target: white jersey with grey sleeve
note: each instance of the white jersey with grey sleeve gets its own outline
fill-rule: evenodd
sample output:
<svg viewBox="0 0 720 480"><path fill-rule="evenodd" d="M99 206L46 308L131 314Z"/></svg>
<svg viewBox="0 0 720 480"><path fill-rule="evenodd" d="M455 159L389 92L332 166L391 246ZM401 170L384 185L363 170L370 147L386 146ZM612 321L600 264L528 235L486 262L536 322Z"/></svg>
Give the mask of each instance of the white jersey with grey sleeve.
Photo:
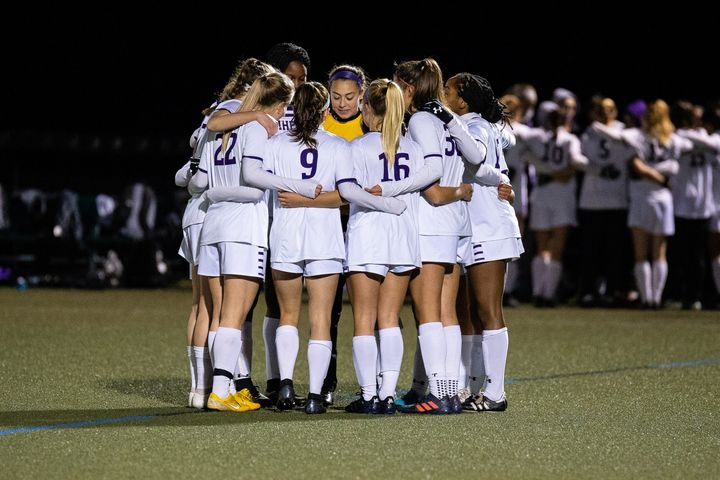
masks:
<svg viewBox="0 0 720 480"><path fill-rule="evenodd" d="M207 124L210 117L221 105L225 104L224 108L235 108L235 103L229 104L225 102L216 106L214 111L204 117L200 126L193 134L190 144L194 145L192 157L198 160L202 159L202 153L208 142L214 138L215 134L207 130ZM202 191L190 191L191 195L183 215L182 226L184 228L188 226L203 223L205 215L206 206L201 198ZM187 177L187 183L183 186L187 186L192 177ZM176 185L178 179L176 174Z"/></svg>

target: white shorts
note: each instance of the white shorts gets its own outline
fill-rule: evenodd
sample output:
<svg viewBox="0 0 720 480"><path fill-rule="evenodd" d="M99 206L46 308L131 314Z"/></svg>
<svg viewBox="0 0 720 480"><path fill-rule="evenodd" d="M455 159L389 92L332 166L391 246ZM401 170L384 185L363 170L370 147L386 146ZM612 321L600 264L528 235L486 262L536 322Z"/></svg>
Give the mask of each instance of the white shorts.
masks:
<svg viewBox="0 0 720 480"><path fill-rule="evenodd" d="M715 214L715 215L711 217L708 223L708 231L716 233L720 233L720 211Z"/></svg>
<svg viewBox="0 0 720 480"><path fill-rule="evenodd" d="M530 209L530 217L529 228L534 231L539 230L548 230L564 226L577 226L576 207L576 203L573 196L572 201L562 202L553 202L553 203L537 201L533 203Z"/></svg>
<svg viewBox="0 0 720 480"><path fill-rule="evenodd" d="M220 242L214 244L200 246L198 274L205 276L216 277L223 275L233 275L259 278L264 281L265 273L265 264L266 248L239 242Z"/></svg>
<svg viewBox="0 0 720 480"><path fill-rule="evenodd" d="M674 218L673 201L668 190L668 195L658 195L640 199L632 199L629 206L628 225L631 228L637 228L656 235L669 236L674 235Z"/></svg>
<svg viewBox="0 0 720 480"><path fill-rule="evenodd" d="M200 234L203 225L201 223L187 226L183 230L183 238L178 252L180 256L186 260L191 266L198 265L199 243Z"/></svg>
<svg viewBox="0 0 720 480"><path fill-rule="evenodd" d="M458 236L438 235L420 235L419 240L421 261L424 263L439 263L450 264L461 263L468 255L471 243L471 236L466 236L462 237Z"/></svg>
<svg viewBox="0 0 720 480"><path fill-rule="evenodd" d="M343 261L340 259L322 259L320 260L308 260L296 262L271 262L271 268L277 270L285 272L302 274L305 277L309 277L333 274L338 274L343 272Z"/></svg>
<svg viewBox="0 0 720 480"><path fill-rule="evenodd" d="M384 277L389 273L399 274L411 271L419 267L412 265L394 265L372 264L365 264L361 265L351 265L346 267L345 272L362 272L374 274Z"/></svg>
<svg viewBox="0 0 720 480"><path fill-rule="evenodd" d="M521 238L509 238L497 240L487 241L472 244L472 251L466 258L463 263L467 267L477 264L493 261L503 260L514 261L519 259L521 254L524 253L524 249Z"/></svg>

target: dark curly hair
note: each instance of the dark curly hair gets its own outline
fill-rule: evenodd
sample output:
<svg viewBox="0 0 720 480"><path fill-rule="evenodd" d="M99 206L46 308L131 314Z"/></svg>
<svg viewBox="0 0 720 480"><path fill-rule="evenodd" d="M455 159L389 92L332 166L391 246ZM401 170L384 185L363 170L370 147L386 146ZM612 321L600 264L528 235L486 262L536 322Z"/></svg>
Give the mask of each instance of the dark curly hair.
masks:
<svg viewBox="0 0 720 480"><path fill-rule="evenodd" d="M265 55L265 61L277 69L281 72L285 72L289 64L294 61L297 61L303 64L309 70L311 65L310 58L307 51L303 48L293 43L280 43L273 46Z"/></svg>
<svg viewBox="0 0 720 480"><path fill-rule="evenodd" d="M468 105L469 111L481 114L483 118L494 124L500 121L507 122L508 113L505 107L496 97L488 80L480 76L464 72L453 76L458 94Z"/></svg>

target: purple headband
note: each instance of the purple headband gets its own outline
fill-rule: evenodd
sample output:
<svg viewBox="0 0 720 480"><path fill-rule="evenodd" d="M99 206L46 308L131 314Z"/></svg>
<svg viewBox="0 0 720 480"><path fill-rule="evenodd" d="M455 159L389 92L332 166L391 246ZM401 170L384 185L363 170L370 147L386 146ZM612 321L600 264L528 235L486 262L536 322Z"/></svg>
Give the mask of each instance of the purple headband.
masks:
<svg viewBox="0 0 720 480"><path fill-rule="evenodd" d="M639 99L634 101L627 106L627 111L634 117L639 121L644 116L647 106L645 102L641 99Z"/></svg>
<svg viewBox="0 0 720 480"><path fill-rule="evenodd" d="M334 80L341 79L346 79L351 80L357 83L358 87L363 88L363 82L362 78L355 73L349 70L341 69L334 74L330 77L329 81L331 84Z"/></svg>

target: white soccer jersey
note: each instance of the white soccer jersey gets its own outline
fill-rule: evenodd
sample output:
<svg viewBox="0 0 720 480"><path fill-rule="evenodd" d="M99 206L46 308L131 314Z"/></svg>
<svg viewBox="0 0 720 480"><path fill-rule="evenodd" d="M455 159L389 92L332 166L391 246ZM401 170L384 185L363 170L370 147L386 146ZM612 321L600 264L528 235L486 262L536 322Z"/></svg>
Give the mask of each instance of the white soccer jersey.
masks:
<svg viewBox="0 0 720 480"><path fill-rule="evenodd" d="M509 238L520 238L520 232L514 208L509 202L498 197L498 187L483 185L475 181L475 172L479 166L466 163L464 177L466 182L473 182L473 194L468 206L472 229L472 243L478 243ZM503 151L503 135L497 125L489 122L476 113L468 113L461 117L473 137L478 138L487 146L487 151L485 163L506 174L508 170Z"/></svg>
<svg viewBox="0 0 720 480"><path fill-rule="evenodd" d="M408 123L408 134L412 140L419 144L425 158L430 161L442 161L443 174L438 185L445 187L459 187L462 181L464 170L463 162L454 140L450 135L442 121L430 113L421 111L413 114ZM421 235L445 235L470 236L472 232L466 202L460 201L435 207L421 197L419 213L420 217L419 230Z"/></svg>
<svg viewBox="0 0 720 480"><path fill-rule="evenodd" d="M650 166L654 168L667 177L671 177L677 173L678 167L677 161L683 153L692 149L692 143L688 140L680 137L673 133L666 145L662 145L657 139L639 130L631 140L631 145L635 146L640 157ZM630 196L631 202L638 200L642 201L656 195L665 196L666 187L647 178L631 180L630 185Z"/></svg>
<svg viewBox="0 0 720 480"><path fill-rule="evenodd" d="M679 166L678 174L672 180L670 184L673 197L675 217L691 219L700 219L709 218L716 212L712 190L713 184L713 165L717 160L720 149L719 143L702 129L692 130L679 129L676 133L681 137L692 141L694 148L690 151L686 151L678 158Z"/></svg>
<svg viewBox="0 0 720 480"><path fill-rule="evenodd" d="M419 247L418 221L419 201L419 193L408 193L396 197L406 202L407 208L400 216L367 209L351 203L347 232L347 265L377 264L388 265L421 265ZM416 143L406 138L401 138L395 160L392 165L387 160L381 145L381 133L371 132L354 140L350 145L353 170L351 179L355 179L361 187L371 187L385 182L401 180L414 174L424 166L423 152ZM347 180L342 177L339 181Z"/></svg>
<svg viewBox="0 0 720 480"><path fill-rule="evenodd" d="M212 142L219 138L221 144L222 134L207 131L207 124L210 117L214 112L220 109L224 109L233 113L240 109L241 101L233 99L221 103L216 106L214 111L205 116L200 127L193 133L194 142L191 138L191 143L195 144L193 151L193 157L197 159L201 159L204 150L208 142ZM191 225L204 223L205 211L202 207L201 193L194 193L189 200L183 215L182 226L184 228Z"/></svg>
<svg viewBox="0 0 720 480"><path fill-rule="evenodd" d="M534 129L524 140L531 154L528 158L535 166L539 174L539 184L533 191L530 198L531 204L541 203L549 206L561 208L572 205L573 211L576 203L575 199L576 183L574 176L569 181L563 182L555 180L550 176L572 165L579 166L586 165L589 161L582 155L579 138L559 127L555 136L552 131Z"/></svg>
<svg viewBox="0 0 720 480"><path fill-rule="evenodd" d="M267 143L267 132L259 123L254 121L239 127L230 132L225 152L222 148L222 136L207 145L203 152L200 166L208 175L209 188L220 187L248 186L242 175L242 163L245 156L262 161ZM205 219L200 241L201 246L224 242L241 242L267 248L268 216L267 204L264 198L260 201L249 203L225 202L213 203L208 209Z"/></svg>
<svg viewBox="0 0 720 480"><path fill-rule="evenodd" d="M589 161L582 184L579 203L579 209L596 210L627 209L629 201L628 196L628 162L635 154L635 150L623 143L612 141L589 127L582 136L582 151ZM615 122L611 128L622 129L624 125L620 122Z"/></svg>
<svg viewBox="0 0 720 480"><path fill-rule="evenodd" d="M277 193L273 191L274 205L273 223L270 232L270 246L273 262L286 262L291 263L308 260L331 259L345 259L345 249L339 208L282 208L277 201ZM320 129L316 134L317 146L313 147L296 142L287 131L275 135L269 142L265 157L265 168L275 174L284 177L298 179L313 179L322 185L324 192L336 190L336 164L340 162L350 165L348 144L344 139Z"/></svg>

